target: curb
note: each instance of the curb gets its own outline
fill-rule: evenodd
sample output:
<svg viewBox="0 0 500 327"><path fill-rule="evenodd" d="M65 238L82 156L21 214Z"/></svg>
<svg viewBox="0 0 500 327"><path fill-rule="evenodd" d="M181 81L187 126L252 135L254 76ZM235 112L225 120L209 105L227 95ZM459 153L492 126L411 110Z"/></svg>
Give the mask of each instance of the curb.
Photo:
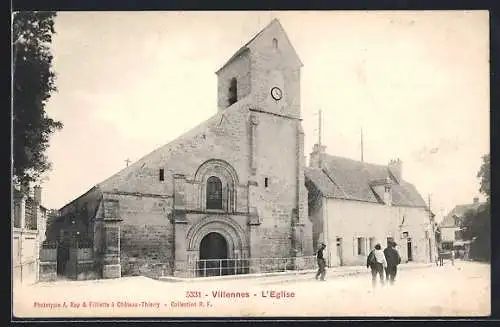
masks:
<svg viewBox="0 0 500 327"><path fill-rule="evenodd" d="M311 270L291 271L282 272L264 273L249 274L233 275L219 276L207 277L189 278L185 278L169 276L165 276L156 278L161 281L172 282L206 282L220 280L230 280L253 279L259 278L278 277L285 277L290 276L303 275L313 273L317 270L312 269Z"/></svg>
<svg viewBox="0 0 500 327"><path fill-rule="evenodd" d="M294 271L280 272L236 275L216 276L211 277L185 278L169 276L165 276L157 278L159 281L170 282L179 282L198 283L222 280L237 281L235 280L283 277L286 279L281 279L274 281L269 281L269 283L277 283L301 280L307 280L306 275L315 273L317 269L307 269L309 270ZM327 276L336 277L343 277L356 275L370 272L371 271L363 266L363 267L347 270L339 270L335 268L327 269ZM427 264L409 265L402 265L398 268L401 270L424 268L434 266L433 262Z"/></svg>
<svg viewBox="0 0 500 327"><path fill-rule="evenodd" d="M326 277L334 278L338 278L365 274L369 274L371 273L369 269L358 269L360 270L342 271L331 271L330 273L327 271ZM309 278L296 278L294 279L289 278L273 281L268 281L263 284L278 284L292 282L308 280ZM426 268L434 266L432 264L426 264L422 265L418 265L404 266L399 267L399 271L404 270L408 270ZM314 276L310 276L311 280L314 280Z"/></svg>

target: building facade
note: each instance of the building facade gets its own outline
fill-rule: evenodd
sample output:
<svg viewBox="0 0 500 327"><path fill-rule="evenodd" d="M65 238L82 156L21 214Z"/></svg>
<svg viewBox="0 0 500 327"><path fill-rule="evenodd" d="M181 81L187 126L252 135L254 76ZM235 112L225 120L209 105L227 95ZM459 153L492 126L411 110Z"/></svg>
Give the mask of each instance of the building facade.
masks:
<svg viewBox="0 0 500 327"><path fill-rule="evenodd" d="M13 272L12 279L14 284L22 283L27 284L36 282L38 279L39 255L40 247L45 239L46 225L46 208L41 205L41 188L37 186L32 189L26 187L20 188L14 188L13 193L12 220L12 256Z"/></svg>
<svg viewBox="0 0 500 327"><path fill-rule="evenodd" d="M304 257L313 255L311 223L307 216L307 192L304 181L304 136L301 124L300 95L300 71L302 64L281 25L277 20L273 21L232 56L226 64L216 72L218 79L218 107L215 115L172 142L156 150L104 181L61 209L57 221L51 224L50 237L62 244L65 239L76 237L91 241L98 269L104 277L116 277L124 275L161 275L192 276L204 260L222 260L229 263L249 259L246 269L253 271L252 260L258 258L292 258L293 266L301 266Z"/></svg>
<svg viewBox="0 0 500 327"><path fill-rule="evenodd" d="M462 247L465 245L469 245L470 242L464 242L462 238L461 226L462 220L465 214L469 211L475 211L479 209L484 203L479 202L479 198L474 197L472 203L459 205L455 206L443 219L439 225L439 230L441 243L440 245L443 250L452 250L456 246Z"/></svg>
<svg viewBox="0 0 500 327"><path fill-rule="evenodd" d="M324 152L325 148L316 144L311 155L310 164L306 171L306 183L309 194L309 214L313 223L313 244L316 248L321 241L327 244L326 255L327 263L329 267L348 265L364 265L368 254L378 242L383 248L391 241L395 241L403 262L432 262L436 260L437 250L434 234L432 214L415 187L402 178L402 161L394 160L387 166L377 165L329 155Z"/></svg>

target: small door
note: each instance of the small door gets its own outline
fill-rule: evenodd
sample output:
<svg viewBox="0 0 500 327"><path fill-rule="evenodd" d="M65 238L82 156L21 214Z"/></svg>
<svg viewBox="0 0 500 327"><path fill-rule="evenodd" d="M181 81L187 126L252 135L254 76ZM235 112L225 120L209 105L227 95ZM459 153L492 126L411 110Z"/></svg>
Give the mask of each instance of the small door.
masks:
<svg viewBox="0 0 500 327"><path fill-rule="evenodd" d="M413 261L412 252L412 239L410 238L408 238L407 241L408 258L408 261Z"/></svg>
<svg viewBox="0 0 500 327"><path fill-rule="evenodd" d="M343 266L342 246L342 238L337 238L336 240L337 256L339 264L339 266Z"/></svg>

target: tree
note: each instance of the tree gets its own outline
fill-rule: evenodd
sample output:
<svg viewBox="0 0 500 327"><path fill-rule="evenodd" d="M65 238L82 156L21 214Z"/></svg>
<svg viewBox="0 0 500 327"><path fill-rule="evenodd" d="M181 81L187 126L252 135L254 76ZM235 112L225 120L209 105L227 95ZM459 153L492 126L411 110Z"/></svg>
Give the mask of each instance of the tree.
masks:
<svg viewBox="0 0 500 327"><path fill-rule="evenodd" d="M491 188L490 181L490 154L487 154L482 157L483 162L477 174L477 178L481 179L480 180L480 187L479 191L487 197L487 200L489 204L490 196L490 192Z"/></svg>
<svg viewBox="0 0 500 327"><path fill-rule="evenodd" d="M55 35L54 24L55 12L15 12L13 16L12 36L13 41L13 168L14 182L22 184L37 181L43 173L50 170L51 166L45 153L48 147L50 135L63 127L62 123L47 116L45 108L51 94L57 90L55 83L55 74L52 69L52 62L53 58L50 48L53 33Z"/></svg>
<svg viewBox="0 0 500 327"><path fill-rule="evenodd" d="M472 241L470 253L470 257L475 260L490 261L491 245L490 223L491 224L490 206L488 202L475 210L468 211L464 216L461 226L463 239L466 240Z"/></svg>
<svg viewBox="0 0 500 327"><path fill-rule="evenodd" d="M470 257L476 260L490 260L491 246L491 232L490 191L490 155L488 154L482 157L483 162L476 176L480 179L480 192L485 195L487 199L486 203L474 210L470 210L465 213L462 219L461 224L462 236L464 240L472 241Z"/></svg>

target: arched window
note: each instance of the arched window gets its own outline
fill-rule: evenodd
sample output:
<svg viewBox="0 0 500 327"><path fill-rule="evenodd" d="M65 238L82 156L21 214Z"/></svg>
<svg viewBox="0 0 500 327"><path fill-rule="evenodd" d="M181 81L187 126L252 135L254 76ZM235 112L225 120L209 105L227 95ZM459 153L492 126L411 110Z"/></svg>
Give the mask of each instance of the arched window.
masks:
<svg viewBox="0 0 500 327"><path fill-rule="evenodd" d="M272 41L273 45L273 48L276 49L278 48L278 40L275 38L274 37Z"/></svg>
<svg viewBox="0 0 500 327"><path fill-rule="evenodd" d="M229 105L230 106L236 102L237 102L237 80L236 78L232 78L230 82L229 93L228 101Z"/></svg>
<svg viewBox="0 0 500 327"><path fill-rule="evenodd" d="M214 176L210 176L207 181L206 204L206 208L209 209L223 209L222 206L222 184L220 179Z"/></svg>

